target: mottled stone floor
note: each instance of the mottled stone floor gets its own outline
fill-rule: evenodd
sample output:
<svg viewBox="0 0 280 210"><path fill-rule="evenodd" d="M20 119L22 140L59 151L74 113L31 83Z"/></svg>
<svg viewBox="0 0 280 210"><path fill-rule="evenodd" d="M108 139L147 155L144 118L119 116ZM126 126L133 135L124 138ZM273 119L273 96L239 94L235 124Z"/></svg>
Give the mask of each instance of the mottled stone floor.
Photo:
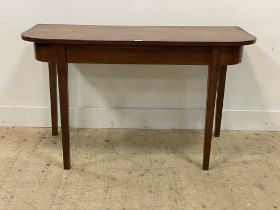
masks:
<svg viewBox="0 0 280 210"><path fill-rule="evenodd" d="M63 209L67 210L78 209L112 209L116 210L133 209L169 210L192 209L252 209L257 210L280 209L280 132L258 132L224 131L220 138L213 138L210 171L201 171L203 140L203 131L177 130L149 130L127 129L71 129L71 145L72 169L68 171L62 170L62 163L61 136L52 137L50 128L0 128L0 210L24 209L40 209L44 210Z"/></svg>

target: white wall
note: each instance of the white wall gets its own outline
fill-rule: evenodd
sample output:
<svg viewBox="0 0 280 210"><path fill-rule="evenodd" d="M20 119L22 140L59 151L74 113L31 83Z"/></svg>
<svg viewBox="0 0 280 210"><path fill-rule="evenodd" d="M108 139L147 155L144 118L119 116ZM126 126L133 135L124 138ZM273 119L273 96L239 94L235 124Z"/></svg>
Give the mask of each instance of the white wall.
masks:
<svg viewBox="0 0 280 210"><path fill-rule="evenodd" d="M239 25L259 38L256 45L246 47L242 64L229 67L226 89L223 126L224 129L280 130L280 15L279 10L280 4L279 0L213 0L209 1L201 0L192 1L184 0L87 0L80 1L73 0L8 0L0 0L0 126L50 126L47 64L34 60L32 43L21 41L20 33L37 23L55 23L121 25ZM124 127L157 128L202 128L204 124L204 112L206 92L206 66L163 66L141 65L73 65L69 66L70 87L71 125L77 127Z"/></svg>

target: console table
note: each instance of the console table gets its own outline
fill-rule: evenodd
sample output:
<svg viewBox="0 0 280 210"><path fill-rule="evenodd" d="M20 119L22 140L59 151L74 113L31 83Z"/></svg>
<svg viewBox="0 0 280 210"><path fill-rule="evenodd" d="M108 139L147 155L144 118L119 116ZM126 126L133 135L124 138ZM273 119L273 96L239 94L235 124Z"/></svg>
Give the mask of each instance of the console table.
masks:
<svg viewBox="0 0 280 210"><path fill-rule="evenodd" d="M43 62L48 62L49 68L50 97L51 105L52 135L58 135L57 112L57 77L58 81L60 103L63 157L64 169L71 169L70 156L69 121L68 82L68 63L88 63L111 64L157 64L198 65L208 65L208 80L205 125L204 139L203 162L202 169L208 170L210 155L214 116L215 120L214 136L218 137L220 132L225 82L226 77L227 65L239 64L242 60L243 46L255 43L256 38L239 27L225 26L163 26L101 26L79 25L38 24L33 27L22 34L22 39L34 43L35 53L36 59Z"/></svg>

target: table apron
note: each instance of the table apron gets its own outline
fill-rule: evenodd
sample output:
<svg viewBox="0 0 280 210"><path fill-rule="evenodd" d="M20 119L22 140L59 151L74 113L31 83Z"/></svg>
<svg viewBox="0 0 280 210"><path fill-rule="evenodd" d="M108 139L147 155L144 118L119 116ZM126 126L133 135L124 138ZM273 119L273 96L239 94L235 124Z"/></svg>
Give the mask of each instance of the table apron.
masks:
<svg viewBox="0 0 280 210"><path fill-rule="evenodd" d="M112 45L92 45L73 44L69 45L65 45L66 53L66 58L68 63L83 63L116 64L158 64L187 65L208 65L210 60L211 46L190 46L192 47L184 46L134 46ZM243 46L226 46L224 47L218 47L220 55L219 60L219 65L231 65L240 63L242 60ZM57 44L34 43L35 52L35 56L37 60L45 62L57 62Z"/></svg>

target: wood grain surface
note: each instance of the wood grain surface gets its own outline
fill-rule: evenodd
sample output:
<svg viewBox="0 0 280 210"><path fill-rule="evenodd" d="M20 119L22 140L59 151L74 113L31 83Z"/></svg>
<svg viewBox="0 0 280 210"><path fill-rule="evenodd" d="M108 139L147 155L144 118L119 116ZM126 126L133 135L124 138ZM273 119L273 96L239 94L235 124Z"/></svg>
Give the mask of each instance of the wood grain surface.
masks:
<svg viewBox="0 0 280 210"><path fill-rule="evenodd" d="M146 45L189 46L241 46L255 43L256 38L239 27L235 26L104 26L82 25L70 25L48 24L38 24L33 27L22 34L22 39L28 41L39 43L81 44L105 44L128 45Z"/></svg>
<svg viewBox="0 0 280 210"><path fill-rule="evenodd" d="M219 78L219 71L220 67L241 62L242 58L243 46L249 44L253 44L257 39L239 27L227 26L201 26L197 27L193 26L96 26L74 25L57 25L39 24L30 29L22 34L23 39L29 41L34 42L35 50L35 56L38 60L57 63L57 69L60 98L60 104L62 135L63 153L64 169L70 169L70 148L68 90L68 63L80 63L135 64L174 64L205 65L209 65L208 76L207 101L205 124L204 146L203 159L203 169L208 171L210 155L214 115L215 111L216 93L219 92L217 101L215 134L217 137L220 130L223 103L222 102L225 83L223 77L226 72ZM52 110L56 110L55 103L52 103ZM52 112L52 119L56 120ZM58 125L53 124L53 129Z"/></svg>

